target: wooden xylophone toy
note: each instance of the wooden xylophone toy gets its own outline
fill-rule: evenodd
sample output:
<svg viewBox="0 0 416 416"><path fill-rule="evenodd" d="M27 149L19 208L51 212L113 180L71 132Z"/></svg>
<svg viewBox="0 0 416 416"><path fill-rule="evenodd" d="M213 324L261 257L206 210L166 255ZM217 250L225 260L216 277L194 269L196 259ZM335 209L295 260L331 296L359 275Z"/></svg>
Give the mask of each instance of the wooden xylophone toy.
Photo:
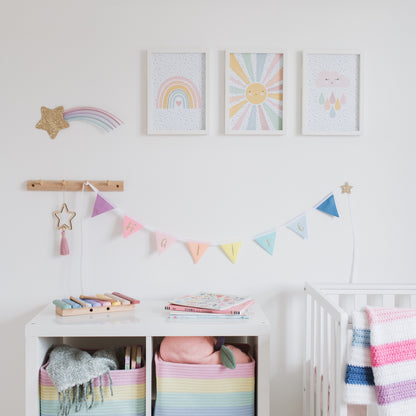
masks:
<svg viewBox="0 0 416 416"><path fill-rule="evenodd" d="M80 295L79 297L70 296L69 298L53 300L53 303L56 307L56 314L63 316L69 316L106 313L131 310L135 309L135 305L140 303L140 301L118 292L113 292L111 293L99 294L95 296Z"/></svg>

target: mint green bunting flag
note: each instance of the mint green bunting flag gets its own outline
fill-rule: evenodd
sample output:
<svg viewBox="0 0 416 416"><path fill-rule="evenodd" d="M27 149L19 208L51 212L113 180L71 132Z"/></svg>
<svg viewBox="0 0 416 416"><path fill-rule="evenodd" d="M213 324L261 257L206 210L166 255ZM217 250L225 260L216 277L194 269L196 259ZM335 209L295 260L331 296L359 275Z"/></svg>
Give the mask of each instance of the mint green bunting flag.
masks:
<svg viewBox="0 0 416 416"><path fill-rule="evenodd" d="M339 214L337 210L334 196L331 194L327 199L316 208L317 209L332 216L339 217Z"/></svg>
<svg viewBox="0 0 416 416"><path fill-rule="evenodd" d="M288 225L287 224L287 228L288 228L296 233L302 237L302 238L307 239L308 237L307 224L305 215L302 216L296 219Z"/></svg>
<svg viewBox="0 0 416 416"><path fill-rule="evenodd" d="M273 255L274 245L275 247L276 231L272 233L268 234L255 239L256 242L265 250L271 255Z"/></svg>

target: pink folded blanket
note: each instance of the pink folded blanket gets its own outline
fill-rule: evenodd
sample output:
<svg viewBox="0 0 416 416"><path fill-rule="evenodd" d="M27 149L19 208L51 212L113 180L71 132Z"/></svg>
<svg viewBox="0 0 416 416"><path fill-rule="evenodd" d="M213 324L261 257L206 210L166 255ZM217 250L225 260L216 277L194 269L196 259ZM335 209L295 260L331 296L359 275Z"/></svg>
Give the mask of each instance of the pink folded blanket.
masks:
<svg viewBox="0 0 416 416"><path fill-rule="evenodd" d="M177 363L192 364L221 364L220 351L215 351L216 340L214 337L204 336L191 336L187 337L165 337L162 342L160 348L160 356L164 361ZM251 362L250 357L238 348L232 345L226 344L226 345L234 354L237 364L242 363L247 363Z"/></svg>

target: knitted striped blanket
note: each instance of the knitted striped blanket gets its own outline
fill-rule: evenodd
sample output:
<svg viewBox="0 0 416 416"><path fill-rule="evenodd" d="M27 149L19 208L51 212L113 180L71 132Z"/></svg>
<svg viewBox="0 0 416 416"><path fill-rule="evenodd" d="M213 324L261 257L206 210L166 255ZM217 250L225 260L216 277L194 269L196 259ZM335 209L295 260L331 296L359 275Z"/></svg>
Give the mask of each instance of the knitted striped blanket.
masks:
<svg viewBox="0 0 416 416"><path fill-rule="evenodd" d="M376 403L376 395L374 385L373 371L371 365L370 332L367 311L354 311L352 317L353 330L352 341L349 360L347 364L345 380L346 384L345 391L345 399L347 403L354 404L362 404L367 405Z"/></svg>
<svg viewBox="0 0 416 416"><path fill-rule="evenodd" d="M379 416L416 416L416 309L380 308L366 307L366 313L368 317L370 342L369 348L367 340L361 343L361 348L370 352L371 362L374 384L374 390L377 400ZM371 378L368 368L368 356L360 363L354 362L353 358L354 346L347 366L346 383L346 400L350 403L358 403L353 400L359 396L352 393L351 385L353 385L362 393L361 387L371 385ZM367 383L359 384L357 375L360 371L367 375L363 378ZM361 369L357 373L351 370L355 363Z"/></svg>

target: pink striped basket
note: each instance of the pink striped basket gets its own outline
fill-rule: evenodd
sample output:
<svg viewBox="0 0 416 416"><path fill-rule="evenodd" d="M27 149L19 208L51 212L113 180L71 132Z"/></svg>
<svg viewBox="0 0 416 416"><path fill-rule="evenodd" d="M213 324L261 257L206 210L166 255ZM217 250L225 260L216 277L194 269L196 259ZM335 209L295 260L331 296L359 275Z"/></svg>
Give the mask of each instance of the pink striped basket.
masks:
<svg viewBox="0 0 416 416"><path fill-rule="evenodd" d="M239 364L233 370L221 365L182 364L163 361L156 352L155 357L157 388L155 410L154 416L255 416L255 362L253 357L251 363Z"/></svg>
<svg viewBox="0 0 416 416"><path fill-rule="evenodd" d="M75 413L71 410L70 415L83 416L143 416L145 415L145 379L146 369L144 367L131 370L118 370L110 371L110 375L113 383L113 395L111 395L110 388L110 383L108 375L103 375L103 382L104 402L101 402L101 396L99 384L99 378L94 380L94 391L97 402L89 409L82 408L80 412ZM56 416L59 408L58 393L49 376L46 370L47 364L40 368L40 416Z"/></svg>

